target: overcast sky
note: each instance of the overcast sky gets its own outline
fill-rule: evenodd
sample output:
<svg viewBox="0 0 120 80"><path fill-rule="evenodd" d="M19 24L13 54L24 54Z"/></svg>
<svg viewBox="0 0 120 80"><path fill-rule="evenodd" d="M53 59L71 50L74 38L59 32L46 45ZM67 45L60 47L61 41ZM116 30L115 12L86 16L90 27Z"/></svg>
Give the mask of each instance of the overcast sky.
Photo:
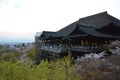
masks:
<svg viewBox="0 0 120 80"><path fill-rule="evenodd" d="M55 31L60 29L75 21L76 21L80 18L84 17L98 13L106 11L111 15L119 19L120 19L120 0L0 0L0 36L14 38L34 38L35 33L37 32L41 32L44 30L51 31Z"/></svg>

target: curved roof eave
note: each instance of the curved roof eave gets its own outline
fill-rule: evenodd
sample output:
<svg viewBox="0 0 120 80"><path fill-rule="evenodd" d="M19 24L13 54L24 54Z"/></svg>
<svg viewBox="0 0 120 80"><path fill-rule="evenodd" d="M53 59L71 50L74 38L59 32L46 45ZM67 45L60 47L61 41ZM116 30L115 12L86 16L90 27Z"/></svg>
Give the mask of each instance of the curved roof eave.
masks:
<svg viewBox="0 0 120 80"><path fill-rule="evenodd" d="M86 33L93 36L97 37L110 38L120 38L120 36L114 36L102 33L101 33L97 31L93 28L89 27L86 27L82 25L80 25L79 28Z"/></svg>

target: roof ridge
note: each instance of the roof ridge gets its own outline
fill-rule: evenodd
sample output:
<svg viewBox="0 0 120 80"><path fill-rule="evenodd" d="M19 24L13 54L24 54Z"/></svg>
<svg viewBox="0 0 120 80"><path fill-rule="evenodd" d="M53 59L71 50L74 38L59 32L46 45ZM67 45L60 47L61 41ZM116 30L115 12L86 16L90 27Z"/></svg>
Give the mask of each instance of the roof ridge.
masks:
<svg viewBox="0 0 120 80"><path fill-rule="evenodd" d="M42 31L45 32L55 32L53 31Z"/></svg>
<svg viewBox="0 0 120 80"><path fill-rule="evenodd" d="M90 15L85 17L79 18L79 20L78 21L82 19L94 16L103 14L107 14L108 15L107 11L103 11L105 12L102 12Z"/></svg>
<svg viewBox="0 0 120 80"><path fill-rule="evenodd" d="M76 21L75 21L61 29L56 32L58 32L70 26L71 25L76 23L77 25L79 20L78 20Z"/></svg>

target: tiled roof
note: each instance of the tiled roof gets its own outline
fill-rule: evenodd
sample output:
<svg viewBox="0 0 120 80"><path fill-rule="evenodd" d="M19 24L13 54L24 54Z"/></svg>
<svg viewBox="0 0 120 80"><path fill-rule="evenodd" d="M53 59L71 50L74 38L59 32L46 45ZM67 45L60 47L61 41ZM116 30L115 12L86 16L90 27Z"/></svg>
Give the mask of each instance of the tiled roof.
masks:
<svg viewBox="0 0 120 80"><path fill-rule="evenodd" d="M86 33L86 34L94 36L102 37L111 38L120 38L120 34L119 34L120 32L120 20L119 20L112 16L108 14L106 13L108 12L104 12L90 16L82 18L75 22L74 22L71 24L67 26L56 32L47 32L43 31L44 37L48 38L51 37L66 37L71 36L71 34L77 29L75 28L79 28L79 31L81 31L81 33ZM110 24L112 24L118 27L114 30L118 29L117 30L117 31L112 32L119 35L115 35L110 34L110 30L108 29L111 29L110 26ZM79 35L81 36L85 34L80 34L80 33L76 35L79 36ZM103 31L104 27L106 27L106 26L108 27L104 29L107 29L107 30L104 31L104 30ZM112 27L113 29L116 27ZM107 31L109 30L109 32Z"/></svg>
<svg viewBox="0 0 120 80"><path fill-rule="evenodd" d="M43 31L41 35L41 38L46 39L47 39L53 36L54 33L55 35L55 32L47 31Z"/></svg>

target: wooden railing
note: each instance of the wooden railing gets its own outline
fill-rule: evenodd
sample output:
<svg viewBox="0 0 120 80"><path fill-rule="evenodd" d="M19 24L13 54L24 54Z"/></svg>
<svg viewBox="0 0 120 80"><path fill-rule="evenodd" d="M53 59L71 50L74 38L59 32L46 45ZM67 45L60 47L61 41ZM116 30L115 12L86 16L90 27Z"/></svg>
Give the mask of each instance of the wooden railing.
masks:
<svg viewBox="0 0 120 80"><path fill-rule="evenodd" d="M74 51L87 52L100 52L101 50L101 49L97 47L92 47L83 46L79 47L71 47L71 50Z"/></svg>
<svg viewBox="0 0 120 80"><path fill-rule="evenodd" d="M100 52L101 50L101 49L97 47L93 47L81 46L77 47L79 46L75 47L77 46L72 47L74 46L70 47L66 46L68 47L62 46L55 46L49 45L51 46L43 46L42 45L41 50L43 50L56 53L60 53L67 52L68 49L73 51L86 52Z"/></svg>
<svg viewBox="0 0 120 80"><path fill-rule="evenodd" d="M64 47L56 46L52 47L54 46L43 46L42 45L41 50L44 50L56 53L66 52L66 49Z"/></svg>

